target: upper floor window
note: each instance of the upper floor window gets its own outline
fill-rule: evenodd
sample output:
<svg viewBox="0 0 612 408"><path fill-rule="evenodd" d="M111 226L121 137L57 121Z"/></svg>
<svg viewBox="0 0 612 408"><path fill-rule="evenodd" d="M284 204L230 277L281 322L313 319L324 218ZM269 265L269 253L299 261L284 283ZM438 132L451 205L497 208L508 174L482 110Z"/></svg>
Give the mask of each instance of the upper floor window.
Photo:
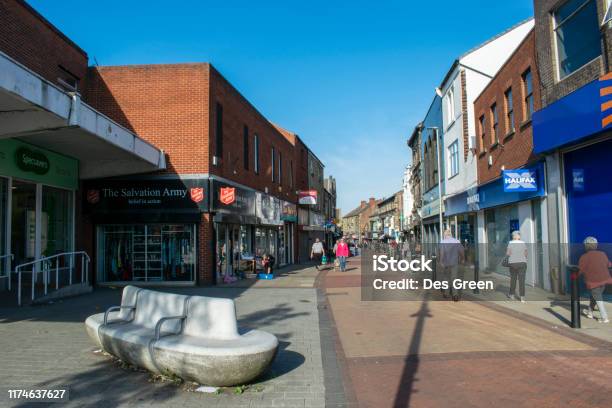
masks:
<svg viewBox="0 0 612 408"><path fill-rule="evenodd" d="M448 147L449 167L449 177L452 177L458 174L459 170L459 153L458 140L456 140Z"/></svg>
<svg viewBox="0 0 612 408"><path fill-rule="evenodd" d="M255 173L258 174L259 172L259 139L257 134L254 135L253 149L254 153L253 168Z"/></svg>
<svg viewBox="0 0 612 408"><path fill-rule="evenodd" d="M533 84L532 75L531 69L529 69L523 73L522 78L524 94L524 104L525 120L530 120L534 110L533 88Z"/></svg>
<svg viewBox="0 0 612 408"><path fill-rule="evenodd" d="M448 118L447 125L451 124L455 119L456 111L455 113L454 98L455 100L454 91L454 86L451 86L446 95L446 109L448 116Z"/></svg>
<svg viewBox="0 0 612 408"><path fill-rule="evenodd" d="M249 165L249 130L246 124L243 128L243 161L244 169L248 171Z"/></svg>
<svg viewBox="0 0 612 408"><path fill-rule="evenodd" d="M215 142L215 156L222 158L223 154L223 108L221 104L217 102L216 107L216 113Z"/></svg>
<svg viewBox="0 0 612 408"><path fill-rule="evenodd" d="M583 66L601 55L600 34L596 0L569 0L553 12L553 25L555 36L559 79L563 79Z"/></svg>
<svg viewBox="0 0 612 408"><path fill-rule="evenodd" d="M482 115L479 120L480 128L480 142L482 151L484 151L486 147L485 142L486 134L485 119L485 115Z"/></svg>
<svg viewBox="0 0 612 408"><path fill-rule="evenodd" d="M278 178L279 184L283 185L282 184L282 153L280 150L278 153Z"/></svg>
<svg viewBox="0 0 612 408"><path fill-rule="evenodd" d="M294 161L290 160L290 166L289 170L290 172L289 176L290 176L289 181L289 185L293 190L294 184L294 177L293 166L293 162Z"/></svg>
<svg viewBox="0 0 612 408"><path fill-rule="evenodd" d="M276 156L274 147L272 147L271 150L271 181L274 183L276 181L275 172L275 156Z"/></svg>
<svg viewBox="0 0 612 408"><path fill-rule="evenodd" d="M499 142L499 137L498 130L499 132L498 119L498 115L497 106L495 102L491 107L491 117L492 133L493 139L492 141L494 144Z"/></svg>
<svg viewBox="0 0 612 408"><path fill-rule="evenodd" d="M508 88L505 93L506 111L507 133L511 133L515 131L514 119L513 100L512 88Z"/></svg>

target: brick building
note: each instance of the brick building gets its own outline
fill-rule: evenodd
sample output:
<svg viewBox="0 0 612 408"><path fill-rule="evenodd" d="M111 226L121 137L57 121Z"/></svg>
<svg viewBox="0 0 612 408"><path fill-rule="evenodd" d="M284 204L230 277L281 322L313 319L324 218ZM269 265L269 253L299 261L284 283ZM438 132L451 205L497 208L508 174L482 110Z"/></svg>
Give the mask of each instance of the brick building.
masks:
<svg viewBox="0 0 612 408"><path fill-rule="evenodd" d="M594 237L601 243L612 243L612 223L607 215L612 204L612 184L608 180L612 170L612 111L612 79L609 62L612 55L612 26L604 17L609 16L610 2L605 0L565 1L534 0L534 14L536 22L536 51L542 95L542 109L534 113L533 124L534 152L544 158L546 171L547 203L543 218L550 220L544 230L549 252L550 269L556 272L557 279L550 279L553 291L568 291L569 285L568 264L576 264L583 250L582 243L586 237ZM609 244L599 246L612 258Z"/></svg>
<svg viewBox="0 0 612 408"><path fill-rule="evenodd" d="M74 255L53 257L67 277L79 275L101 284L119 284L132 281L183 285L221 283L249 274L264 254L274 256L277 267L299 260L299 229L309 225L309 219L300 227L297 208L298 191L309 189L309 156L316 157L298 136L271 123L209 63L104 67L87 67L88 55L22 0L1 0L0 5L0 68L10 74L0 81L0 97L4 107L0 127L0 256L0 286L9 287L9 273L16 265L31 261L36 270L53 254L69 253ZM90 260L88 269L74 267L76 255ZM18 150L28 164L12 163ZM32 163L52 169L43 177Z"/></svg>
<svg viewBox="0 0 612 408"><path fill-rule="evenodd" d="M522 240L531 245L542 241L543 227L542 213L546 206L544 182L545 175L543 164L533 152L532 117L534 112L540 108L540 85L535 48L535 30L531 30L476 99L474 103L474 119L477 126L476 148L478 176L477 192L472 194L472 207L478 211L479 224L477 234L481 237L478 256L481 268L504 274L508 269L500 266L500 260L505 254L503 248L511 238L512 231L520 230ZM528 257L526 277L527 284L544 288L549 284L549 275L542 273L547 267L545 259L534 255L539 252L530 247L532 256Z"/></svg>

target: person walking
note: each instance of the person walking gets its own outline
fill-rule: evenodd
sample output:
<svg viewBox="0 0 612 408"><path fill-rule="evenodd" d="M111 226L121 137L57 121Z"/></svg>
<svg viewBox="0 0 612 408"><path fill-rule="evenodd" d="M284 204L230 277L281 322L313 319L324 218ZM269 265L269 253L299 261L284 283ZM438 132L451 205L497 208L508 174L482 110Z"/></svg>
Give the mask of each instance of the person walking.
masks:
<svg viewBox="0 0 612 408"><path fill-rule="evenodd" d="M460 264L464 262L464 250L459 240L453 237L450 229L446 229L443 234L444 238L440 241L439 256L439 264L441 268L443 279L449 286L449 293L451 294L454 301L459 301L461 293L461 291L453 292L452 281L458 277ZM445 298L447 297L446 289L442 289L442 293Z"/></svg>
<svg viewBox="0 0 612 408"><path fill-rule="evenodd" d="M595 305L599 309L600 317L598 321L602 323L609 323L609 320L603 299L603 295L607 284L612 284L612 278L609 271L612 265L605 252L597 250L598 242L595 237L587 237L584 242L586 252L579 258L579 274L583 274L586 286L590 291L590 303L589 308L584 313L587 318L593 319L594 315Z"/></svg>
<svg viewBox="0 0 612 408"><path fill-rule="evenodd" d="M346 271L346 260L349 255L349 249L347 244L344 239L345 238L341 238L336 248L336 250L335 254L339 261L341 273Z"/></svg>
<svg viewBox="0 0 612 408"><path fill-rule="evenodd" d="M525 303L525 283L527 264L527 259L528 251L525 242L521 240L521 236L519 231L512 231L512 239L509 243L507 248L506 255L508 258L508 266L510 270L511 280L510 290L508 296L512 300L517 299L515 294L517 281L518 280L519 285L519 294L521 303Z"/></svg>
<svg viewBox="0 0 612 408"><path fill-rule="evenodd" d="M310 258L315 261L315 266L317 270L318 270L322 260L325 251L322 243L319 238L316 238L315 241L312 246L311 251Z"/></svg>

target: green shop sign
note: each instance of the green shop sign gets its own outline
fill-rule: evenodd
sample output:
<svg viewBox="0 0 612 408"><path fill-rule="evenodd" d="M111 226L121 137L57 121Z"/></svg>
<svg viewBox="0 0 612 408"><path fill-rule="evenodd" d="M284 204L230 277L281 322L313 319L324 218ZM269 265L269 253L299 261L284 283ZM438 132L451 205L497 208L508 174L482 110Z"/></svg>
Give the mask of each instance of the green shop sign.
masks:
<svg viewBox="0 0 612 408"><path fill-rule="evenodd" d="M78 185L78 160L65 156L13 139L0 140L0 176L9 176L64 188L77 189Z"/></svg>

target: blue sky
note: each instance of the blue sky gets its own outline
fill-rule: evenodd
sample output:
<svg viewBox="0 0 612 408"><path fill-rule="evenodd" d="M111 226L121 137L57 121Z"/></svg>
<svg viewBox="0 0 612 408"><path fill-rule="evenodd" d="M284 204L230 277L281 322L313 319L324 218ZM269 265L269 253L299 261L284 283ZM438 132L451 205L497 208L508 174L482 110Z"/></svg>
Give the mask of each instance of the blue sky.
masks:
<svg viewBox="0 0 612 408"><path fill-rule="evenodd" d="M270 120L299 134L326 165L326 173L337 177L338 205L344 213L357 206L360 200L370 196L383 197L400 190L403 170L410 160L406 140L415 125L425 114L437 86L455 58L463 52L533 14L532 0L493 1L477 0L416 2L412 1L311 1L307 2L275 1L125 1L109 0L104 2L64 0L60 1L30 0L30 4L78 44L101 65L192 62L209 61Z"/></svg>

